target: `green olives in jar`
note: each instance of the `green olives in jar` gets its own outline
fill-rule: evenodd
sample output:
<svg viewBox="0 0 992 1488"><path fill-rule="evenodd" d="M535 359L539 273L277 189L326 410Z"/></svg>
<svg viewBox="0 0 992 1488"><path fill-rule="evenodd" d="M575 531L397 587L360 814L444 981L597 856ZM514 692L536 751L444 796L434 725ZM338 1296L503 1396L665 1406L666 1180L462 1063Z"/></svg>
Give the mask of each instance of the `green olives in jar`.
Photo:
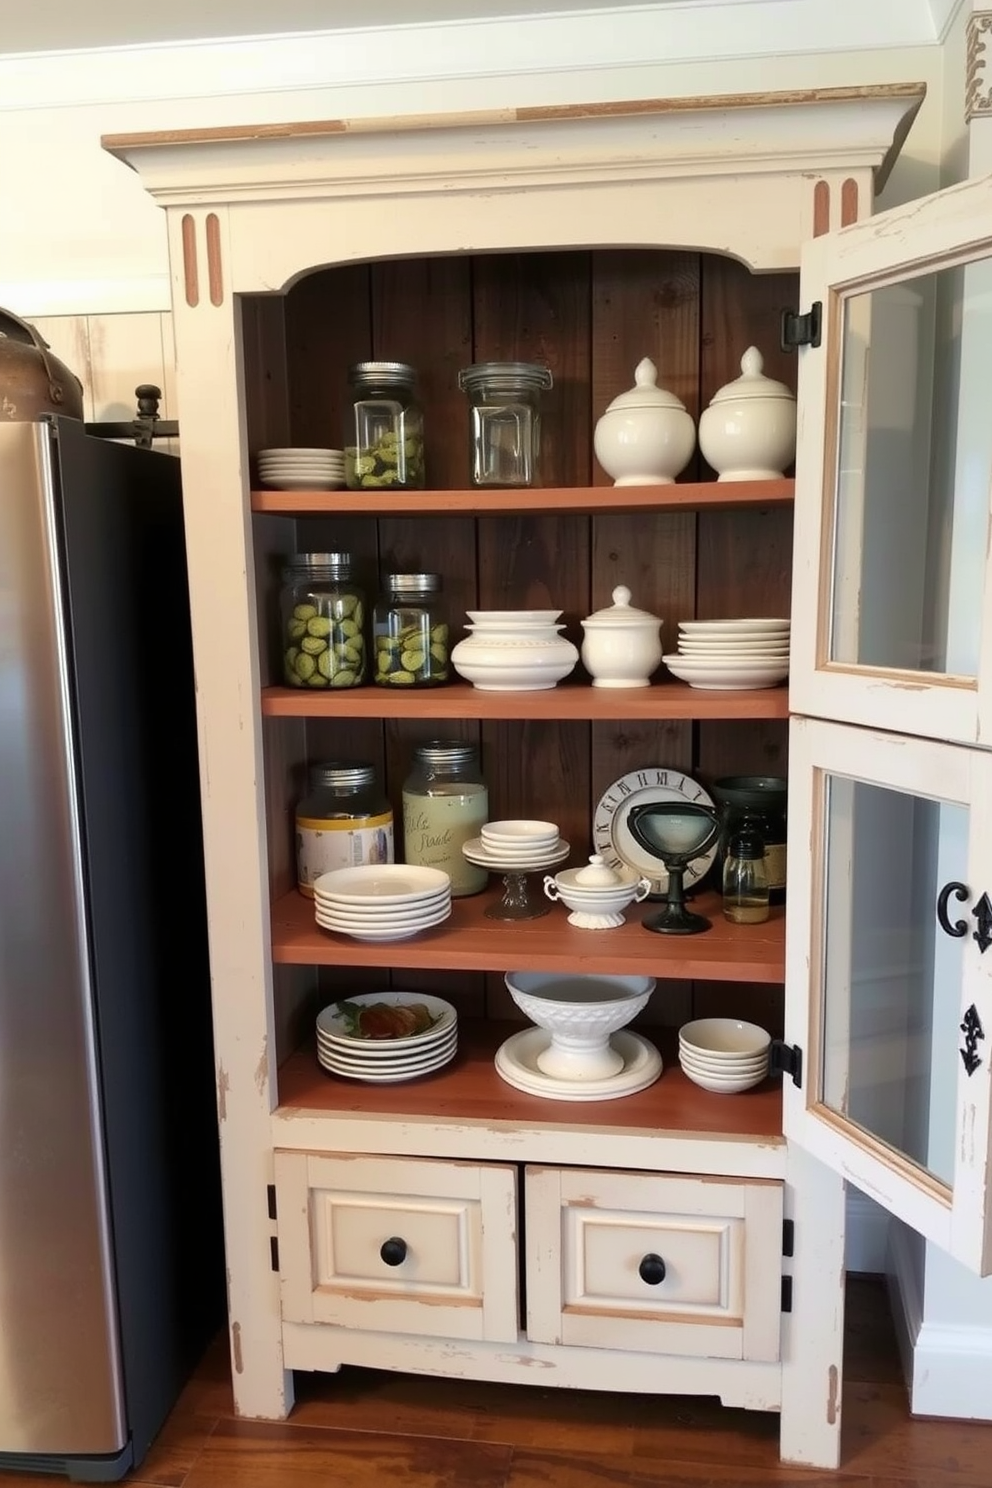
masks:
<svg viewBox="0 0 992 1488"><path fill-rule="evenodd" d="M353 577L351 556L346 553L304 553L295 555L284 568L281 604L282 678L284 685L314 690L351 688L367 679L368 665L365 631L365 597Z"/></svg>
<svg viewBox="0 0 992 1488"><path fill-rule="evenodd" d="M373 681L378 685L399 688L412 688L438 685L447 682L450 676L449 626L440 606L441 579L439 575L426 573L392 573L385 576L383 594L376 604L373 623L374 668Z"/></svg>
<svg viewBox="0 0 992 1488"><path fill-rule="evenodd" d="M404 363L371 361L354 364L348 375L354 392L354 435L345 443L344 460L346 486L351 490L404 489L423 489L425 482L423 414L414 394L416 375L413 368Z"/></svg>

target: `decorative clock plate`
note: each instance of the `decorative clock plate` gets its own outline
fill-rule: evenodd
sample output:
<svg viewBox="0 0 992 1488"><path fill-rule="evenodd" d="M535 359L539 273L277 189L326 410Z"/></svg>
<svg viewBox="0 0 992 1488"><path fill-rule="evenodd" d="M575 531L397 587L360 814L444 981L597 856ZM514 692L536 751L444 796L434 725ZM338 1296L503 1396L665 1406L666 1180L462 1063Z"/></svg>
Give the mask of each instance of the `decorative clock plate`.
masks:
<svg viewBox="0 0 992 1488"><path fill-rule="evenodd" d="M636 804L684 800L714 808L714 802L700 784L680 770L651 767L630 772L612 783L599 802L593 818L593 838L595 849L613 867L631 869L651 881L651 898L667 894L668 875L661 860L650 854L635 841L626 824L630 810ZM713 863L717 848L715 844L690 862L685 869L684 884L687 891L700 881Z"/></svg>

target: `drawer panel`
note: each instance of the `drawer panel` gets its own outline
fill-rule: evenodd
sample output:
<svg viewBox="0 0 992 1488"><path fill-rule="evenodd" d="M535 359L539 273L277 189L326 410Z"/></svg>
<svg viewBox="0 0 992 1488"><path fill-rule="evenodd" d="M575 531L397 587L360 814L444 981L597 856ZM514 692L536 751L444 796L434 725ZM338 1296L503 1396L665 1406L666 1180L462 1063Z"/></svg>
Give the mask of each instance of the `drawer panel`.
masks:
<svg viewBox="0 0 992 1488"><path fill-rule="evenodd" d="M282 1309L286 1321L330 1323L345 1327L482 1340L513 1341L519 1336L516 1258L516 1173L512 1167L419 1160L277 1152L275 1158Z"/></svg>
<svg viewBox="0 0 992 1488"><path fill-rule="evenodd" d="M773 1181L693 1179L681 1176L527 1167L524 1193L528 1217L527 1334L533 1341L776 1362L780 1354L782 1185Z"/></svg>

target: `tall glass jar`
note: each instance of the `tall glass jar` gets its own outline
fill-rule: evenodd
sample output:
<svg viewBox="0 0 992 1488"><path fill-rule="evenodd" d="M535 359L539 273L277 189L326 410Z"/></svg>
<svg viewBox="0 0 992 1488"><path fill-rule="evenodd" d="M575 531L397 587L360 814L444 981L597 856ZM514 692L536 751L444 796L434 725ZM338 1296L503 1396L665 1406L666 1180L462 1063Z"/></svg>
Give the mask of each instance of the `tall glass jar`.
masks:
<svg viewBox="0 0 992 1488"><path fill-rule="evenodd" d="M365 598L354 578L351 557L348 553L297 553L284 568L281 604L283 675L286 685L316 689L354 687L366 681L367 657L365 638Z"/></svg>
<svg viewBox="0 0 992 1488"><path fill-rule="evenodd" d="M442 584L440 575L429 573L391 573L386 576L384 591L376 603L373 624L375 655L374 682L382 686L415 687L433 686L446 682L450 675L449 648L449 629L440 598Z"/></svg>
<svg viewBox="0 0 992 1488"><path fill-rule="evenodd" d="M312 898L314 881L322 874L337 868L394 861L393 813L387 797L377 779L375 766L365 763L324 762L310 765L307 792L295 808L295 827L298 887L301 893Z"/></svg>
<svg viewBox="0 0 992 1488"><path fill-rule="evenodd" d="M349 380L354 393L353 436L346 443L344 452L346 485L350 489L422 489L425 483L423 414L415 393L416 373L411 366L398 362L368 361L355 364L349 371Z"/></svg>
<svg viewBox="0 0 992 1488"><path fill-rule="evenodd" d="M461 370L458 375L459 384L470 400L470 472L472 485L479 487L529 487L539 483L540 421L540 393L553 385L552 372L544 365L519 362L482 362Z"/></svg>
<svg viewBox="0 0 992 1488"><path fill-rule="evenodd" d="M440 868L449 874L453 897L475 894L486 888L488 872L468 862L461 850L464 843L480 835L481 827L488 819L488 791L482 776L477 746L459 741L434 740L415 749L411 772L403 786L404 859L408 863Z"/></svg>
<svg viewBox="0 0 992 1488"><path fill-rule="evenodd" d="M732 776L714 780L713 793L721 808L721 832L719 862L725 858L730 837L736 831L749 829L757 832L764 845L764 856L771 905L780 905L786 901L787 873L787 780L781 777L753 776Z"/></svg>

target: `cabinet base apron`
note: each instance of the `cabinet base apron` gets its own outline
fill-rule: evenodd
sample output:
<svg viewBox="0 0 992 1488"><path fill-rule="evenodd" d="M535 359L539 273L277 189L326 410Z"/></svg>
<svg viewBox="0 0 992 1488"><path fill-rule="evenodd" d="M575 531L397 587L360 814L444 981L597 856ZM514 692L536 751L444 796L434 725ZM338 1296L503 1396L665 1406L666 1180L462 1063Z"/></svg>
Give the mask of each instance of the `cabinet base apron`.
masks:
<svg viewBox="0 0 992 1488"><path fill-rule="evenodd" d="M472 1380L642 1394L716 1395L724 1405L755 1410L779 1411L781 1404L781 1366L776 1363L758 1363L718 1359L636 1355L605 1349L572 1349L562 1345L543 1345L521 1340L515 1345L477 1343L401 1335L367 1334L320 1324L283 1324L284 1362L291 1369L331 1373L346 1365Z"/></svg>

